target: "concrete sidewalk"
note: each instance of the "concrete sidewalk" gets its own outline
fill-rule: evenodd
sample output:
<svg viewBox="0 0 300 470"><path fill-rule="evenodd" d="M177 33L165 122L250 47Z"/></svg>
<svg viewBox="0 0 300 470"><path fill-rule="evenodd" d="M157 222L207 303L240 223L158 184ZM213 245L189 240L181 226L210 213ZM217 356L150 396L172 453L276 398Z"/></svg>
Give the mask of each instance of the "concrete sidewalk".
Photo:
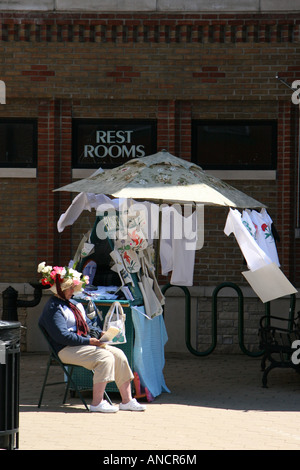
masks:
<svg viewBox="0 0 300 470"><path fill-rule="evenodd" d="M300 376L293 370L273 370L269 376L269 388L265 389L261 386L260 358L253 358L243 355L219 355L214 353L207 357L196 357L189 353L183 354L167 354L164 376L171 393L164 393L147 406L147 411L142 413L120 412L113 414L88 413L78 398L70 398L67 405L62 406L63 385L46 388L42 407L38 410L37 405L47 362L47 355L23 354L21 356L20 411L20 450L174 450L178 451L209 450L251 450L255 449L274 450L300 449ZM62 378L59 368L52 368L51 381L58 372ZM120 402L118 394L112 394L112 400L116 403Z"/></svg>

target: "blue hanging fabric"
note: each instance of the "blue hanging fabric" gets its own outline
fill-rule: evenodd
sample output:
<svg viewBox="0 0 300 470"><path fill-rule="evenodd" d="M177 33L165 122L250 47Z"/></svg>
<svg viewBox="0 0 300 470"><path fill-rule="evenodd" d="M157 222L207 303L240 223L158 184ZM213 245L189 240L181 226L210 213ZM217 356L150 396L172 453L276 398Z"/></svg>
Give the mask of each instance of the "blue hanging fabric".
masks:
<svg viewBox="0 0 300 470"><path fill-rule="evenodd" d="M132 306L131 308L135 334L135 340L133 352L133 370L138 373L142 386L147 387L153 397L159 396L162 392L170 392L164 381L163 369L165 364L164 347L168 339L163 316L161 315L151 319L146 318L144 307L138 306Z"/></svg>

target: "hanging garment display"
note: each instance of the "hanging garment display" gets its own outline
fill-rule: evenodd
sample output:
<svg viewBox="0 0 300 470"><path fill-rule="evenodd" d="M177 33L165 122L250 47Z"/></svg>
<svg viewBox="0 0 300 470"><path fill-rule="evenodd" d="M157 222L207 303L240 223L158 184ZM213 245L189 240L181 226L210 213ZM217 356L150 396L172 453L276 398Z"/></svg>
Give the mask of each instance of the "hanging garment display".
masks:
<svg viewBox="0 0 300 470"><path fill-rule="evenodd" d="M257 210L247 211L255 227L256 231L256 240L258 244L263 250L270 258L273 262L280 266L277 250L274 237L272 231L272 224L274 223L264 207L260 212L255 211Z"/></svg>
<svg viewBox="0 0 300 470"><path fill-rule="evenodd" d="M139 275L140 281L138 284L143 297L145 312L148 318L151 319L157 316L162 315L163 311L162 305L154 291L154 281L150 276L145 261L141 257L141 269Z"/></svg>
<svg viewBox="0 0 300 470"><path fill-rule="evenodd" d="M160 257L162 274L165 275L172 271L170 283L174 285L189 286L193 286L193 279L196 243L197 243L196 212L188 217L182 216L175 207L164 207L162 210L162 220L160 246Z"/></svg>
<svg viewBox="0 0 300 470"><path fill-rule="evenodd" d="M165 364L164 347L168 338L163 316L161 315L150 320L145 315L145 311L143 306L132 306L131 311L135 334L135 343L133 355L134 370L138 373L142 386L147 387L153 397L156 397L163 392L171 393L167 387L164 379L163 370Z"/></svg>
<svg viewBox="0 0 300 470"><path fill-rule="evenodd" d="M71 260L72 266L76 266L76 264L80 261L82 254L82 250L84 246L84 244L90 240L91 229L85 234L84 234L77 248L76 252L72 261Z"/></svg>
<svg viewBox="0 0 300 470"><path fill-rule="evenodd" d="M132 246L133 250L140 251L146 249L148 245L147 236L148 225L146 209L143 204L133 202L128 211L127 215L128 219L127 226L127 232L128 236L132 241L133 245Z"/></svg>
<svg viewBox="0 0 300 470"><path fill-rule="evenodd" d="M151 277L151 278L153 282L153 290L161 305L165 305L165 298L161 290L156 276L155 275L154 259L153 256L154 251L152 246L148 246L147 249L143 251L142 256L143 263L144 263L147 269L149 277Z"/></svg>
<svg viewBox="0 0 300 470"><path fill-rule="evenodd" d="M125 267L129 273L135 273L139 272L141 266L140 263L138 253L146 249L148 245L147 239L143 229L146 224L146 219L144 211L136 211L130 207L128 211L121 213L120 218L120 224L124 227L126 223L126 230L123 228L124 238L117 238L115 241L115 248L121 255Z"/></svg>
<svg viewBox="0 0 300 470"><path fill-rule="evenodd" d="M111 270L118 273L120 279L123 286L129 283L134 284L133 280L129 272L125 269L122 258L117 250L113 250L110 254L110 255L113 260L115 264L111 267Z"/></svg>
<svg viewBox="0 0 300 470"><path fill-rule="evenodd" d="M159 215L160 209L159 205L151 202L143 201L142 205L145 210L145 224L143 230L145 234L147 239L148 245L152 245L154 241L159 238Z"/></svg>
<svg viewBox="0 0 300 470"><path fill-rule="evenodd" d="M252 271L254 271L271 263L272 261L268 256L259 246L254 238L253 234L248 229L245 224L243 224L241 213L236 209L231 209L230 207L225 225L224 232L228 236L233 233L239 245L242 252L247 263L248 268Z"/></svg>
<svg viewBox="0 0 300 470"><path fill-rule="evenodd" d="M126 238L128 239L116 240L114 244L115 248L118 252L122 258L124 265L125 269L130 273L137 273L140 269L140 263L139 258L137 253L132 247L132 241L130 237Z"/></svg>
<svg viewBox="0 0 300 470"><path fill-rule="evenodd" d="M263 247L266 238L271 238L271 228L270 221L265 213L260 216L260 213L254 214L247 210L243 212L243 217L238 210L234 210L230 208L225 226L224 231L227 236L233 233L246 260L249 270L241 273L264 304L265 303L283 296L293 294L298 291L293 286L279 268L277 263L273 262L271 258L259 245L257 241L261 236L260 228L264 238L262 245ZM269 251L270 255L274 257L274 252Z"/></svg>
<svg viewBox="0 0 300 470"><path fill-rule="evenodd" d="M121 257L125 268L129 273L137 273L140 269L140 265L138 253L147 248L148 244L146 236L143 230L146 224L146 217L144 209L136 210L136 205L130 200L130 204L121 206L120 210L117 214L114 210L109 214L104 215L98 224L97 231L101 230L102 235L107 235L110 239L114 241L114 249L117 250Z"/></svg>
<svg viewBox="0 0 300 470"><path fill-rule="evenodd" d="M108 196L101 194L91 194L82 192L77 195L73 200L66 212L61 215L57 223L58 232L62 232L66 226L72 225L78 218L84 210L91 211L92 208L97 209L98 206L104 204L113 204L112 200Z"/></svg>
<svg viewBox="0 0 300 470"><path fill-rule="evenodd" d="M251 211L247 210L244 210L242 213L242 221L243 225L247 228L248 231L254 239L256 242L257 240L256 228L252 221L249 212Z"/></svg>

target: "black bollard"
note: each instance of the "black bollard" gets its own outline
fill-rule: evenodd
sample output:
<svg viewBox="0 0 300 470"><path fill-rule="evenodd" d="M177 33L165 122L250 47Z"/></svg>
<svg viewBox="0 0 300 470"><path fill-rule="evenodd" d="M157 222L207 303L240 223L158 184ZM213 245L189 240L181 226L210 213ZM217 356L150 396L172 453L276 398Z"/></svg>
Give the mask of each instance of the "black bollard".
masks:
<svg viewBox="0 0 300 470"><path fill-rule="evenodd" d="M5 321L18 321L17 305L18 293L13 287L9 286L8 288L4 290L2 294L3 300L3 312L2 319Z"/></svg>
<svg viewBox="0 0 300 470"><path fill-rule="evenodd" d="M45 287L38 283L30 283L33 288L34 286L34 298L31 300L18 300L18 292L14 288L10 286L2 293L3 301L3 312L2 319L5 321L18 321L18 316L17 309L20 307L34 307L39 304L42 296L42 291Z"/></svg>

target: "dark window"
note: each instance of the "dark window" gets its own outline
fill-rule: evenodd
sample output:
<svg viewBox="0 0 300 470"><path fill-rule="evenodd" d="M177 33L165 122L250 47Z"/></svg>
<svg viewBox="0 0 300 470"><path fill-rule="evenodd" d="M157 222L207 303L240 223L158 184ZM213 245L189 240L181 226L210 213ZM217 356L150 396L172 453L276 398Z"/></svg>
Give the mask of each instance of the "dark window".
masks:
<svg viewBox="0 0 300 470"><path fill-rule="evenodd" d="M277 151L277 126L276 121L202 121L193 121L192 128L192 157L193 161L205 169L244 169L271 170L276 169Z"/></svg>
<svg viewBox="0 0 300 470"><path fill-rule="evenodd" d="M24 119L0 119L0 167L27 167L31 168L36 166L37 156L37 124L36 120Z"/></svg>
<svg viewBox="0 0 300 470"><path fill-rule="evenodd" d="M73 147L72 151L73 159L73 168L112 168L121 165L131 159L150 155L156 152L156 121L134 120L105 120L83 119L73 119Z"/></svg>

